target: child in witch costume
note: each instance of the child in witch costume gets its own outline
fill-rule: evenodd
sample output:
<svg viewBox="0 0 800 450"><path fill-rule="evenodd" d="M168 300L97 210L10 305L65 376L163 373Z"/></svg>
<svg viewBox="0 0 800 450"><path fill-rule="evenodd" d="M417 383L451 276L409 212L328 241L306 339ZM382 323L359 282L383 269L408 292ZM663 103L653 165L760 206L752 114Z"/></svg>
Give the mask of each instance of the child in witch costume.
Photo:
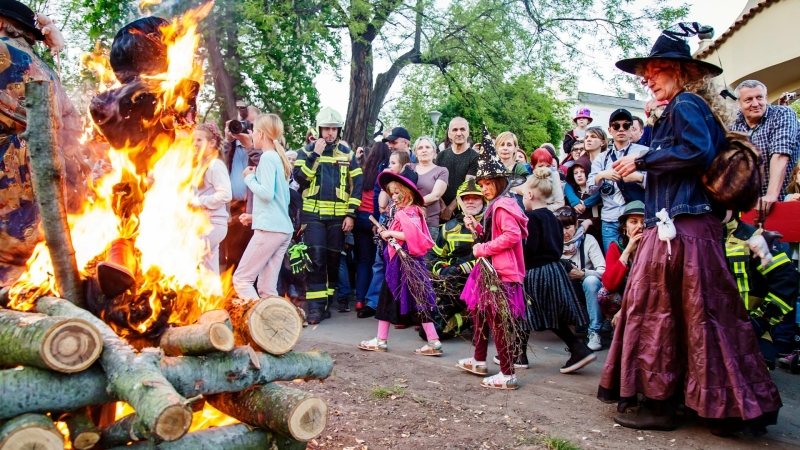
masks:
<svg viewBox="0 0 800 450"><path fill-rule="evenodd" d="M384 251L384 258L386 262L386 272L375 316L379 321L377 337L359 344L361 350L385 352L388 348L387 341L390 323L401 323L403 316L416 312L426 333L428 342L422 347L415 350L416 355L437 356L442 355L442 346L429 313L435 306L435 295L423 257L434 245L425 222L424 198L409 179L391 172L382 172L378 178L378 182L383 190L391 196L396 208L396 213L388 229L382 229L379 236L388 243Z"/></svg>
<svg viewBox="0 0 800 450"><path fill-rule="evenodd" d="M586 307L578 300L564 266L560 261L563 251L563 225L547 207L547 200L550 196L553 186L550 170L546 168L535 169L524 188L523 199L526 208L528 238L524 245L525 280L524 289L530 301L526 311L526 319L518 333L515 348L518 352L515 359L516 363L527 366L526 350L530 329L537 331L551 330L566 343L571 356L565 365L560 369L561 374L573 372L594 361L596 357L583 341L577 338L569 326L581 326L589 323Z"/></svg>
<svg viewBox="0 0 800 450"><path fill-rule="evenodd" d="M484 124L482 149L478 162L477 180L485 199L490 202L481 224L472 215L464 218L465 226L473 230L484 241L473 246L473 254L479 259L469 277L461 297L466 303L473 315L475 352L473 357L459 360L456 367L478 375L488 375L486 360L488 343L488 333L490 329L494 339L502 372L482 379L481 386L498 389L514 389L518 387L513 362L514 324L524 316L525 304L522 282L524 278L524 262L522 242L527 236L527 219L514 198L508 194L511 174L507 170L498 157L488 131Z"/></svg>

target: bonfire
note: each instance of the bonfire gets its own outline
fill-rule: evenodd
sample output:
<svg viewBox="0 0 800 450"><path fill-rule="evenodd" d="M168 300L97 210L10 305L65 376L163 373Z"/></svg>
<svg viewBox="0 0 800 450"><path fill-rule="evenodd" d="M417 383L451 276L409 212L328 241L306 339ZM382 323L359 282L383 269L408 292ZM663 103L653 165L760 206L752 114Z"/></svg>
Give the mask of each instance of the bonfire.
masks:
<svg viewBox="0 0 800 450"><path fill-rule="evenodd" d="M230 273L221 278L200 264L208 249L202 237L211 227L206 214L189 206L205 170L192 141L197 96L203 81L202 63L197 59L198 25L214 6L210 2L170 22L155 18L140 19L122 29L133 39L143 38L154 48L139 71L116 67L100 51L87 56L84 62L101 82L90 108L91 124L85 135L106 141L112 170L101 179L89 181L91 193L80 213L67 216L64 208L61 169L55 143L55 117L50 82L27 82L28 138L32 172L46 240L37 246L23 275L4 296L6 309L0 308L0 369L0 424L0 448L153 448L301 448L324 430L328 408L321 399L275 381L325 379L332 370L333 361L325 352L291 352L302 331L302 320L295 307L279 296L245 302L230 295Z"/></svg>

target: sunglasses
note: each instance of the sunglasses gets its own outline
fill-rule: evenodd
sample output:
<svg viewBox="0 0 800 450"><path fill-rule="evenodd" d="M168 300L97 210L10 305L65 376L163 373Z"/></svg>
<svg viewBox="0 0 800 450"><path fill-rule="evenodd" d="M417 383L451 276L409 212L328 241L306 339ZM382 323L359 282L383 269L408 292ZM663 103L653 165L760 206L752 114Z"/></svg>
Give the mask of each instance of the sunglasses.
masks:
<svg viewBox="0 0 800 450"><path fill-rule="evenodd" d="M619 123L615 123L611 124L611 128L616 131L617 131L621 128L627 131L631 128L632 124L633 123L627 122L621 124Z"/></svg>
<svg viewBox="0 0 800 450"><path fill-rule="evenodd" d="M554 213L557 217L561 216L562 217L571 217L574 215L573 211L569 211L563 210L565 211L557 211Z"/></svg>

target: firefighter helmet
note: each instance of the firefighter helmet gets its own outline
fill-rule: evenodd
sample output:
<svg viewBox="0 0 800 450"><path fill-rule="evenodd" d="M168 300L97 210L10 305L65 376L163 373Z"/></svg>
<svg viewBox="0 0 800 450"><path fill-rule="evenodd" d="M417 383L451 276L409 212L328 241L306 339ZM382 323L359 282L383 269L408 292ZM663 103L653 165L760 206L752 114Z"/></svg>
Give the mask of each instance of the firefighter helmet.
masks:
<svg viewBox="0 0 800 450"><path fill-rule="evenodd" d="M342 116L336 111L332 108L326 107L319 112L316 117L316 125L317 129L324 127L328 127L343 128L343 124L344 125Z"/></svg>
<svg viewBox="0 0 800 450"><path fill-rule="evenodd" d="M483 194L480 188L477 183L475 177L467 180L459 186L457 192L457 196L460 198L467 195L480 195L483 199ZM485 203L485 197L484 200Z"/></svg>

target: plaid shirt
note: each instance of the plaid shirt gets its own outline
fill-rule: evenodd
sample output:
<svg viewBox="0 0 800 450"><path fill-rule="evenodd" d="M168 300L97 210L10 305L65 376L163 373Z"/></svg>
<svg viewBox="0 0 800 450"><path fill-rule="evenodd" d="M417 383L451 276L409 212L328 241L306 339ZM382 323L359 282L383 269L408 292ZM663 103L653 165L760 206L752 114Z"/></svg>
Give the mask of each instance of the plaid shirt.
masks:
<svg viewBox="0 0 800 450"><path fill-rule="evenodd" d="M787 186L790 181L790 175L797 161L798 155L798 144L800 144L800 126L798 126L798 118L792 109L786 106L775 106L767 103L766 113L754 128L749 127L741 111L739 111L736 121L730 126L731 131L737 131L746 133L750 135L750 140L760 151L764 165L763 182L761 190L762 196L766 195L769 184L771 156L775 154L789 155L789 162L779 196L779 200L785 196Z"/></svg>

